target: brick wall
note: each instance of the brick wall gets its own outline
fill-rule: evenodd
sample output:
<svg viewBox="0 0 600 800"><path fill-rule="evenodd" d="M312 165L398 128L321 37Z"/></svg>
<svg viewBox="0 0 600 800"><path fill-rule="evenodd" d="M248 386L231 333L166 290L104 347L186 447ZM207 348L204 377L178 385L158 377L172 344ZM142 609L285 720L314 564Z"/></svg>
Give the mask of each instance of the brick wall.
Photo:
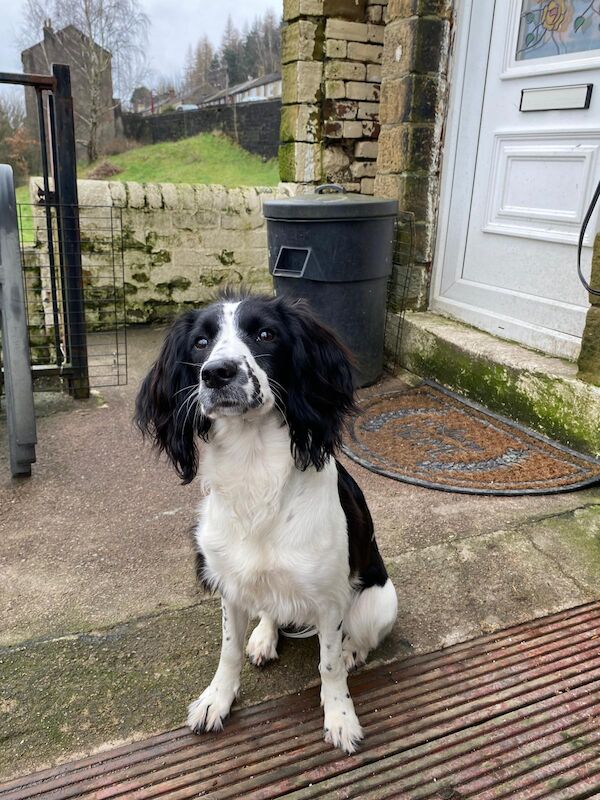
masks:
<svg viewBox="0 0 600 800"><path fill-rule="evenodd" d="M283 99L280 158L281 180L311 185L325 181L341 183L350 191L373 194L379 129L379 100L386 0L285 0L282 53L283 71Z"/></svg>
<svg viewBox="0 0 600 800"><path fill-rule="evenodd" d="M281 100L269 100L203 108L196 111L144 116L137 114L123 114L123 125L125 137L146 143L154 143L185 138L199 133L218 131L226 133L248 151L266 158L274 158L278 154Z"/></svg>
<svg viewBox="0 0 600 800"><path fill-rule="evenodd" d="M375 189L376 194L398 199L401 210L414 212L416 223L415 253L408 299L410 307L420 309L427 308L428 294L437 217L443 124L446 110L447 71L453 0L389 0L383 50L380 110L380 131Z"/></svg>

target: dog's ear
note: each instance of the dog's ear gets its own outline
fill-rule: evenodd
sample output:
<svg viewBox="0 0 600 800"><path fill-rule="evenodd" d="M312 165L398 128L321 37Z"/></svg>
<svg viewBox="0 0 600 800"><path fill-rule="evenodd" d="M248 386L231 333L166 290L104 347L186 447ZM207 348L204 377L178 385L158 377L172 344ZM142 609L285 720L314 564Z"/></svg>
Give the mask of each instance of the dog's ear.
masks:
<svg viewBox="0 0 600 800"><path fill-rule="evenodd" d="M165 452L185 484L192 481L198 470L198 452L195 441L195 433L205 439L210 428L210 420L200 413L197 397L199 367L189 363L190 328L194 318L194 312L189 312L176 320L168 331L158 358L143 381L136 399L135 422L145 436L149 436L154 446L161 452Z"/></svg>
<svg viewBox="0 0 600 800"><path fill-rule="evenodd" d="M287 382L286 415L290 432L292 452L297 465L302 470L312 465L318 470L322 469L328 458L340 447L344 422L347 415L355 411L353 382L350 355L333 332L317 321L306 303L300 301L290 305L286 303L291 339L291 353L289 378Z"/></svg>

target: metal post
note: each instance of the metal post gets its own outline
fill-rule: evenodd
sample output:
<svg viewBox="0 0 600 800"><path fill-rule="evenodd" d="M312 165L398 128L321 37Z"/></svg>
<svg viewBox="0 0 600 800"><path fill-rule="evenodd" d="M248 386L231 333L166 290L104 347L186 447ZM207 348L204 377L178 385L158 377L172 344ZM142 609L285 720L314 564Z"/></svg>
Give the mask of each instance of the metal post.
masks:
<svg viewBox="0 0 600 800"><path fill-rule="evenodd" d="M7 422L11 472L14 477L21 475L31 475L31 465L35 460L36 429L25 304L23 279L19 243L13 173L11 167L0 164L0 316L2 320L2 345L7 413Z"/></svg>
<svg viewBox="0 0 600 800"><path fill-rule="evenodd" d="M67 329L66 334L69 360L74 371L69 379L69 391L75 398L82 399L89 397L89 383L86 328L83 288L78 205L74 119L69 66L54 63L52 70L56 83L54 94L54 129L56 133L56 162L54 166L54 185L57 203L57 213L67 304Z"/></svg>

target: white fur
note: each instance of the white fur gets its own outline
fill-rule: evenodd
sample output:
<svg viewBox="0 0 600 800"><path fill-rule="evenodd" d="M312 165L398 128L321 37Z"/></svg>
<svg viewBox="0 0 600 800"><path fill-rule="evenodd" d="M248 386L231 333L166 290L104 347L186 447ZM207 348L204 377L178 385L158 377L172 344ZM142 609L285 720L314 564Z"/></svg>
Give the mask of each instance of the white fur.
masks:
<svg viewBox="0 0 600 800"><path fill-rule="evenodd" d="M353 752L363 735L347 687L347 655L341 641L345 629L364 657L390 629L396 614L396 597L392 582L357 593L350 584L347 521L339 499L337 466L332 458L319 473L314 467L298 471L291 455L288 429L275 407L267 376L236 332L234 303L224 305L224 318L220 335L209 358L236 358L244 362L258 378L265 402L259 407L237 416L216 415L201 466L207 496L202 503L195 538L205 561L204 577L223 597L223 642L220 663L212 683L189 708L188 725L197 731L219 729L239 689L245 627L250 616L262 618L248 642L247 653L255 665L276 658L277 626L314 624L319 632L321 652L320 664L326 740L348 752Z"/></svg>

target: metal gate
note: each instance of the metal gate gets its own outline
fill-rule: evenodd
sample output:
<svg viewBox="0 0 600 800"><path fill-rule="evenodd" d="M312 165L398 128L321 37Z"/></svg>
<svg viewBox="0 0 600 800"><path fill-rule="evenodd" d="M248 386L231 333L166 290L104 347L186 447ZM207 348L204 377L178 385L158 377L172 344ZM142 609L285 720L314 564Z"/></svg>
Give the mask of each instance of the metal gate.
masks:
<svg viewBox="0 0 600 800"><path fill-rule="evenodd" d="M2 218L12 227L18 219L18 243L15 249L13 231L4 225L0 231L5 242L4 265L0 264L0 273L10 274L13 287L15 270L22 274L23 292L18 294L25 307L25 333L19 320L18 327L27 344L30 370L38 386L43 380L63 383L74 398L86 399L92 386L118 385L126 382L127 373L125 296L121 210L110 207L79 206L77 182L74 119L69 66L53 65L51 75L0 73L0 83L21 85L35 91L37 109L42 173L34 202L22 204L15 210L11 175L7 180L11 187L3 193L7 213ZM30 465L34 460L35 420L23 418L33 413L33 402L19 406L11 389L7 354L22 351L14 339L16 326L8 326L6 318L16 310L8 307L8 291L3 291L3 340L4 379L8 409L9 431L28 430L28 448L19 450L17 439L11 442L11 454L18 452L18 469L12 457L13 474L30 474ZM14 340L8 342L9 329ZM10 266L5 262L10 252Z"/></svg>

